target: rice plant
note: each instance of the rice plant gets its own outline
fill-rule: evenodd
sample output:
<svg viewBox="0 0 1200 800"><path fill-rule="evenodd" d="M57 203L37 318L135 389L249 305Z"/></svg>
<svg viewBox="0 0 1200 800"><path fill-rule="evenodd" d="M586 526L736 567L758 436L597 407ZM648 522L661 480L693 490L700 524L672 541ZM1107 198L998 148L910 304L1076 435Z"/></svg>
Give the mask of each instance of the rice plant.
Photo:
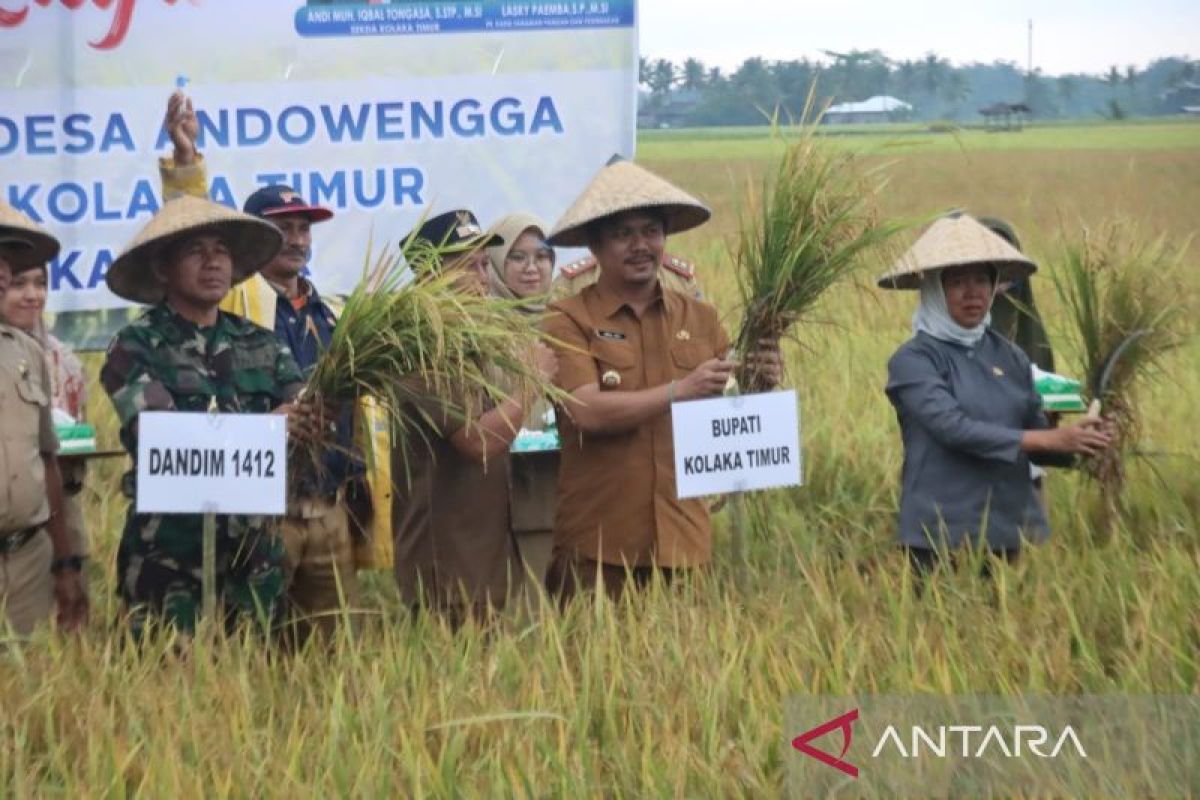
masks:
<svg viewBox="0 0 1200 800"><path fill-rule="evenodd" d="M1080 367L1093 400L1092 413L1101 413L1113 424L1114 446L1102 456L1085 462L1084 471L1098 482L1103 496L1102 532L1108 534L1121 511L1126 478L1126 461L1139 439L1144 410L1138 405L1138 388L1147 381L1162 376L1163 358L1186 343L1190 327L1188 294L1184 280L1186 246L1174 246L1164 237L1146 239L1131 225L1111 222L1094 229L1084 229L1079 239L1066 245L1052 275L1067 318L1068 331L1080 360Z"/></svg>
<svg viewBox="0 0 1200 800"><path fill-rule="evenodd" d="M904 227L899 223L879 219L874 203L885 182L879 169L864 167L861 153L834 147L817 135L820 115L800 126L799 135L788 143L776 170L768 170L760 185L752 187L742 218L734 256L744 318L735 345L744 365L743 389L752 392L768 388L754 363L745 360L762 339L775 340L788 335L794 325L812 310L827 289L852 276L862 263L865 255Z"/></svg>
<svg viewBox="0 0 1200 800"><path fill-rule="evenodd" d="M412 432L422 413L412 401L424 395L445 398L445 412L469 419L486 407L510 398L556 393L536 372L530 353L542 334L517 308L518 304L461 287L461 276L441 265L469 252L460 246L434 246L416 238L404 243L400 251L367 254L364 277L347 300L330 342L313 369L301 397L318 409L336 409L368 399L388 418L394 441ZM309 443L310 463L319 464L319 452L332 445L325 441ZM360 441L371 441L371 436L360 436Z"/></svg>

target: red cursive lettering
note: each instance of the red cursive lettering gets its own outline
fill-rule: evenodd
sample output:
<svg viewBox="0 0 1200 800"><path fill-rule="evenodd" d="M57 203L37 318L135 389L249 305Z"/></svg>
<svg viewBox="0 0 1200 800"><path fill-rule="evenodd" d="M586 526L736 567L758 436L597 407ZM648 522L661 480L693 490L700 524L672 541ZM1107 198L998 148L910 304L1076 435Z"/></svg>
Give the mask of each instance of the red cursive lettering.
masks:
<svg viewBox="0 0 1200 800"><path fill-rule="evenodd" d="M129 30L137 0L90 0L96 8L103 10L113 9L111 22L108 31L100 40L89 43L91 47L101 50L111 50L122 44ZM0 7L0 28L16 28L25 22L30 9L28 0L24 6L17 10L11 10ZM85 6L87 0L60 0L62 6L68 10L77 10ZM46 7L50 6L54 0L32 0L35 5ZM168 5L175 5L178 0L163 0Z"/></svg>
<svg viewBox="0 0 1200 800"><path fill-rule="evenodd" d="M24 21L29 11L28 5L20 10L13 11L0 8L0 27L16 27Z"/></svg>

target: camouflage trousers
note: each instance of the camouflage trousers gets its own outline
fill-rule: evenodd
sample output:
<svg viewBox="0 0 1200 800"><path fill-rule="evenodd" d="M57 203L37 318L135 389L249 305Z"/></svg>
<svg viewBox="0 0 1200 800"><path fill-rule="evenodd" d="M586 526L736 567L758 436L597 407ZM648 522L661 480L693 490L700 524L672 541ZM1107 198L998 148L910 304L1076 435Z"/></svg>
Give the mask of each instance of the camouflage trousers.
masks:
<svg viewBox="0 0 1200 800"><path fill-rule="evenodd" d="M135 636L141 636L148 623L169 626L183 633L193 633L203 610L203 517L199 515L139 515L129 512L116 560L119 592L127 607L131 629ZM284 606L284 548L275 523L266 517L217 515L215 593L221 621L229 633L247 623L269 632L282 621Z"/></svg>

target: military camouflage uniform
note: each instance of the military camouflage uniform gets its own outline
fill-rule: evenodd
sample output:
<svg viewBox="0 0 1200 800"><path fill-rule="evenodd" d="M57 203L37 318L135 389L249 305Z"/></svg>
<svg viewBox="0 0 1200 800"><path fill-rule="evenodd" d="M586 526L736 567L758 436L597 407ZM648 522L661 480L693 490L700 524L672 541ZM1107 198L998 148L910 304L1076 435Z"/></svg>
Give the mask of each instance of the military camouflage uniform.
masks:
<svg viewBox="0 0 1200 800"><path fill-rule="evenodd" d="M118 333L109 348L100 379L119 417L121 442L136 462L133 470L126 474L122 489L131 502L118 554L119 593L129 606L134 633L139 633L151 613L182 631L193 631L201 604L202 574L202 515L137 514L134 509L137 444L135 424L140 411L207 411L213 401L218 412L265 413L294 398L301 385L301 374L290 351L270 331L222 311L213 327L203 329L177 315L164 304L154 307ZM224 606L226 626L232 627L243 616L269 625L279 620L284 590L283 547L272 520L262 516L218 515L217 520L217 596Z"/></svg>

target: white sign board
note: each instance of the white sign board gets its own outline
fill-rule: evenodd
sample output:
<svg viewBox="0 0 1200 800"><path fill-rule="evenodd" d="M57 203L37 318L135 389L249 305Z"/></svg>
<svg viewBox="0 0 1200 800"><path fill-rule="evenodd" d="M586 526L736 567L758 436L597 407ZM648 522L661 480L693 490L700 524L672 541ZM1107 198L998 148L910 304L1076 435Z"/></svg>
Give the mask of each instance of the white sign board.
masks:
<svg viewBox="0 0 1200 800"><path fill-rule="evenodd" d="M283 515L286 507L287 416L274 414L225 414L158 412L142 412L138 418L138 443L136 508L139 513L198 513Z"/></svg>
<svg viewBox="0 0 1200 800"><path fill-rule="evenodd" d="M523 210L553 223L612 155L634 156L638 60L635 0L533 3L502 0L190 0L0 0L0 198L49 228L64 244L49 268L50 311L84 311L128 305L107 291L104 277L114 258L160 207L158 158L173 151L161 124L169 94L181 84L195 104L212 199L237 208L259 187L283 183L337 215L314 231L312 272L323 294L349 292L360 279L368 244L394 246L423 216L470 207L486 227L504 215Z"/></svg>
<svg viewBox="0 0 1200 800"><path fill-rule="evenodd" d="M683 498L801 485L802 479L798 401L794 390L675 403L672 408L677 496Z"/></svg>

